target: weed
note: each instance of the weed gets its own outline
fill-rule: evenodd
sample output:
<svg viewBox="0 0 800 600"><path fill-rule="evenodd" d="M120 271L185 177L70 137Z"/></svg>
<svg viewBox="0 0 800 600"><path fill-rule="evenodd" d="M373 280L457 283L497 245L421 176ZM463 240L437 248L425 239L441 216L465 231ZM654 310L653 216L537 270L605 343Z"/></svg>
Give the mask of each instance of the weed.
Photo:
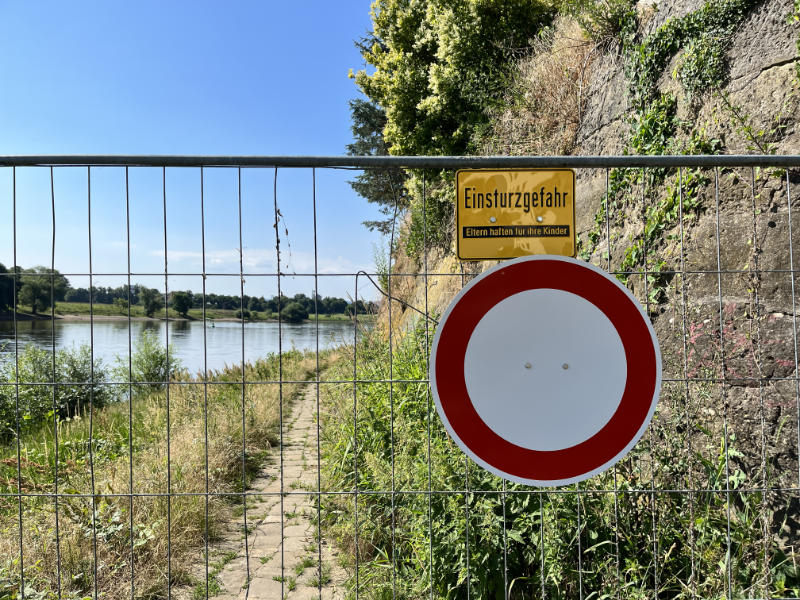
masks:
<svg viewBox="0 0 800 600"><path fill-rule="evenodd" d="M702 37L691 40L687 46L674 74L680 81L690 99L695 98L710 89L717 89L722 86L726 71L726 59L725 55L726 37L715 33L711 33Z"/></svg>
<svg viewBox="0 0 800 600"><path fill-rule="evenodd" d="M296 575L300 575L308 568L314 565L316 561L313 557L309 556L304 556L301 562L296 565L294 569Z"/></svg>
<svg viewBox="0 0 800 600"><path fill-rule="evenodd" d="M227 564L237 557L237 552L228 552L222 556L219 560L209 565L208 581L200 581L196 583L192 591L192 596L193 600L200 600L220 594L223 590L222 584L217 577Z"/></svg>
<svg viewBox="0 0 800 600"><path fill-rule="evenodd" d="M716 154L721 148L720 140L706 138L702 128L695 129L693 124L681 123L676 116L677 99L672 95L659 92L657 82L669 62L680 50L685 49L674 72L690 99L697 97L708 90L720 88L728 72L724 49L736 27L758 2L754 0L711 0L701 8L683 17L669 19L652 34L640 40L633 15L621 30L622 50L633 112L627 152L638 154ZM620 270L626 272L647 264L661 234L675 225L682 193L683 208L690 214L699 189L708 182L701 169L685 170L683 188L679 187L676 174L664 197L661 186L667 177L666 169L647 169L646 174L638 169L612 170L609 179L610 187L595 218L595 225L586 237L588 245L580 245L580 255L588 259L598 244L610 207L619 208L624 198L640 185L644 197L662 197L646 211L643 233L626 250ZM657 291L654 301L666 296L657 274L654 281ZM682 128L687 129L687 141L681 144L676 137ZM649 271L662 272L655 264Z"/></svg>
<svg viewBox="0 0 800 600"><path fill-rule="evenodd" d="M318 587L327 585L332 581L331 576L331 568L327 563L323 562L319 570L315 571L313 575L309 579L307 583L308 587Z"/></svg>

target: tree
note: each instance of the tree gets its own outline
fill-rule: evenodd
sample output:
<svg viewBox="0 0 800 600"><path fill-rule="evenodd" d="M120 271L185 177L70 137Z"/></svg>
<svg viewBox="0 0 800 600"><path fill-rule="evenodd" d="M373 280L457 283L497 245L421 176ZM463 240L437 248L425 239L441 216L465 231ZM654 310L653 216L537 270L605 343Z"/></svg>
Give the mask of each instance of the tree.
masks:
<svg viewBox="0 0 800 600"><path fill-rule="evenodd" d="M124 313L128 311L129 305L127 300L122 298L115 298L113 302L114 307L121 313Z"/></svg>
<svg viewBox="0 0 800 600"><path fill-rule="evenodd" d="M185 292L177 291L172 293L170 301L171 307L182 316L186 318L188 311L192 305L192 301L191 292Z"/></svg>
<svg viewBox="0 0 800 600"><path fill-rule="evenodd" d="M295 302L301 305L308 314L314 311L314 303L313 299L308 297L302 293L297 293L293 298L288 301L291 302Z"/></svg>
<svg viewBox="0 0 800 600"><path fill-rule="evenodd" d="M366 221L362 223L371 230L376 230L384 234L389 234L395 213L405 208L407 204L404 186L406 175L402 169L396 168L386 169L367 169L348 182L354 191L371 203L377 204L380 211L387 219ZM357 156L381 156L390 154L382 132L387 124L386 113L377 103L355 98L349 102L352 122L351 129L355 141L347 146L347 154Z"/></svg>
<svg viewBox="0 0 800 600"><path fill-rule="evenodd" d="M15 283L13 273L13 271L10 271L0 262L0 312L8 311L14 305L14 287Z"/></svg>
<svg viewBox="0 0 800 600"><path fill-rule="evenodd" d="M554 8L540 0L375 0L372 5L373 31L358 45L366 62L374 67L371 72L365 69L355 74L356 83L367 97L385 110L386 122L383 133L392 155L439 154L459 155L468 150L476 131L488 121L488 109L499 105L503 100L512 68L513 60L552 19Z"/></svg>
<svg viewBox="0 0 800 600"><path fill-rule="evenodd" d="M264 299L256 297L251 297L247 306L250 311L257 312L262 312L267 309L267 305Z"/></svg>
<svg viewBox="0 0 800 600"><path fill-rule="evenodd" d="M325 297L322 302L323 309L320 311L327 314L335 314L344 313L348 305L347 301L341 298L329 297Z"/></svg>
<svg viewBox="0 0 800 600"><path fill-rule="evenodd" d="M375 0L372 4L372 31L356 45L369 67L353 74L359 88L379 110L371 110L363 105L352 108L355 145L368 149L371 142L379 152L382 143L391 155L464 155L475 150L482 131L486 129L492 112L504 105L517 58L531 47L530 41L551 22L555 12L555 4L539 0ZM384 215L394 215L395 208L409 212L404 248L410 256L421 253L423 245L449 248L453 196L451 174L433 170L415 171L403 183L403 189L390 195L382 191L378 181L355 179L367 199L378 203ZM391 218L371 224L375 228L386 232L390 228ZM385 117L381 139L370 134Z"/></svg>
<svg viewBox="0 0 800 600"><path fill-rule="evenodd" d="M68 291L65 295L65 302L76 302L88 303L90 299L89 290L85 288L73 288Z"/></svg>
<svg viewBox="0 0 800 600"><path fill-rule="evenodd" d="M20 279L22 284L19 293L19 303L31 306L32 314L37 314L39 310L44 310L51 307L53 302L63 300L69 286L68 280L56 270L52 270L42 266L38 266L23 271Z"/></svg>
<svg viewBox="0 0 800 600"><path fill-rule="evenodd" d="M143 306L145 313L148 317L152 317L156 311L164 307L163 298L161 294L158 290L141 286L139 289L139 303Z"/></svg>
<svg viewBox="0 0 800 600"><path fill-rule="evenodd" d="M347 305L346 310L346 314L351 317L357 314L362 315L369 313L367 307L361 299Z"/></svg>
<svg viewBox="0 0 800 600"><path fill-rule="evenodd" d="M309 314L305 307L301 304L297 302L291 301L281 310L281 315L284 320L291 323L298 323L308 318Z"/></svg>

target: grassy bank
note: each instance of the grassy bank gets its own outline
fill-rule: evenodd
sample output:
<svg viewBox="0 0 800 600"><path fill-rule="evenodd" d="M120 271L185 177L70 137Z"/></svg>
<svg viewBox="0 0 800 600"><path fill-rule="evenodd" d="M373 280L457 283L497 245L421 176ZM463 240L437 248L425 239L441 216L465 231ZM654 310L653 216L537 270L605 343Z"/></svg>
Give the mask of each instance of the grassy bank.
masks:
<svg viewBox="0 0 800 600"><path fill-rule="evenodd" d="M32 494L19 500L14 496L0 495L0 600L20 599L20 577L24 566L25 599L61 598L78 599L93 595L95 587L104 599L131 597L131 584L136 598L164 598L168 574L173 584L190 582L190 569L201 557L207 528L211 540L218 532L214 529L231 517L240 502L235 495L265 460L278 437L280 394L286 409L303 385L297 384L240 384L241 370L235 368L211 373L208 386L183 374L167 387L144 386L128 400L129 385L112 386L108 405L91 413L85 408L70 417L46 420L21 436L18 451L15 438L0 447L0 494ZM303 380L312 376L316 362L313 354L294 351L283 354L282 379ZM272 355L245 368L246 381L274 381L279 379L278 356ZM46 495L56 490L71 496L56 501ZM206 498L205 492L224 495ZM246 449L244 465L242 459L243 444Z"/></svg>
<svg viewBox="0 0 800 600"><path fill-rule="evenodd" d="M793 520L790 487L791 474L766 471L749 467L730 430L727 440L712 407L719 399L710 384L697 384L689 406L681 388L665 386L659 408L646 436L616 468L575 486L547 490L506 483L470 462L448 437L433 406L426 382L426 332L420 328L396 342L390 361L388 345L377 330L367 335L358 348L357 385L326 386L323 438L324 487L328 490L360 490L356 504L352 495L328 496L324 506L325 529L343 551L351 577L350 588L366 598L412 598L433 597L486 599L509 598L575 598L579 597L650 598L656 589L660 598L797 597L800 586L796 538L786 537L784 526ZM328 379L352 379L354 374L351 363L338 366ZM691 494L679 492L688 486L698 490ZM404 382L383 383L391 377ZM732 461L726 463L725 444Z"/></svg>
<svg viewBox="0 0 800 600"><path fill-rule="evenodd" d="M109 304L73 302L57 302L54 310L56 317L67 320L71 317L88 318L92 314L97 317L111 317L123 320L128 319L128 310L113 304ZM205 315L206 320L241 320L237 310L221 309L207 309ZM170 308L167 315L170 320L203 320L203 309L190 309L185 317ZM130 316L135 319L145 319L164 320L165 313L163 308L150 317L146 315L142 306L133 304L130 311ZM246 321L278 321L278 313L267 311L249 311ZM38 315L33 315L29 306L19 305L18 310L18 318L25 319L33 317L48 319L51 314L50 310L40 311ZM319 314L319 321L324 322L343 322L352 321L351 317L343 312L334 314ZM12 314L1 313L0 320L12 320ZM305 322L314 322L316 316L312 313ZM359 320L369 318L369 315L360 315Z"/></svg>

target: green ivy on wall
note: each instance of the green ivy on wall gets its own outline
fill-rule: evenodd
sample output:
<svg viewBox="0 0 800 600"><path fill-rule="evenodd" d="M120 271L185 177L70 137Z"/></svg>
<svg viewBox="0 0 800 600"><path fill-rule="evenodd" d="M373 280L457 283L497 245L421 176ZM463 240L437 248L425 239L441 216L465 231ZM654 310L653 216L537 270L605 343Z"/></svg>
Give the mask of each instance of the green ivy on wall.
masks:
<svg viewBox="0 0 800 600"><path fill-rule="evenodd" d="M641 40L635 15L621 28L620 39L631 104L630 133L625 153L649 155L680 154L716 154L722 149L721 141L707 138L704 130L677 117L677 97L659 90L658 81L675 55L684 50L673 73L690 101L711 90L721 88L727 76L726 48L734 31L760 0L714 0L684 17L670 19ZM581 256L588 259L600 241L610 206L618 215L634 193L658 200L644 211L642 233L628 245L619 268L621 281L628 281L628 273L643 268L648 272L648 299L656 304L664 299L667 280L663 261L654 259L653 251L665 232L676 225L682 215L691 215L699 210L698 191L709 182L701 169L685 169L680 173L665 169L615 169L610 172L608 190L595 217L594 226L587 236L587 243L580 248ZM660 191L666 182L666 194Z"/></svg>

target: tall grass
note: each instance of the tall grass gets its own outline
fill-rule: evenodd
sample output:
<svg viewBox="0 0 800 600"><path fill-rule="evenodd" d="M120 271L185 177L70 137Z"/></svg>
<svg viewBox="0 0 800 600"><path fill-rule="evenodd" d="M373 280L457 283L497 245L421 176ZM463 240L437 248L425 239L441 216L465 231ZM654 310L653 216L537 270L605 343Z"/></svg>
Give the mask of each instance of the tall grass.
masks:
<svg viewBox="0 0 800 600"><path fill-rule="evenodd" d="M0 447L0 533L0 600L19 599L21 576L24 572L25 598L82 598L93 595L95 586L103 599L131 597L131 585L136 598L165 598L169 555L172 584L189 581L191 567L200 559L206 532L212 540L241 497L237 497L278 439L279 389L278 383L235 383L243 376L239 367L209 373L209 386L182 373L160 389L144 386L141 393L128 394L129 384L107 385L109 395L118 402L40 424L21 435L19 463L16 441ZM282 378L299 381L309 378L316 364L313 354L294 351L283 354ZM278 381L278 356L272 355L245 367L245 381ZM301 388L301 384L283 384L282 391L286 407ZM49 496L56 488L62 498ZM243 473L242 448L246 448ZM243 411L246 433L243 442Z"/></svg>
<svg viewBox="0 0 800 600"><path fill-rule="evenodd" d="M730 426L726 440L719 387L703 383L693 388L687 399L683 386L665 384L659 409L645 437L615 469L577 485L547 490L507 483L469 462L447 435L432 405L425 379L426 332L421 327L397 340L391 358L393 379L421 383L384 383L390 376L389 346L376 330L359 344L356 380L369 383L327 388L323 426L323 461L325 490L359 491L359 495L326 496L324 517L327 529L344 551L351 575L350 588L366 598L416 598L432 596L439 598L504 598L506 589L510 598L603 598L658 598L795 597L800 590L800 572L797 565L798 534L790 526L794 519L790 492L782 492L792 473L770 472L769 466L754 467L761 448L740 448ZM352 365L343 365L330 379L353 378ZM793 453L790 439L783 452Z"/></svg>

